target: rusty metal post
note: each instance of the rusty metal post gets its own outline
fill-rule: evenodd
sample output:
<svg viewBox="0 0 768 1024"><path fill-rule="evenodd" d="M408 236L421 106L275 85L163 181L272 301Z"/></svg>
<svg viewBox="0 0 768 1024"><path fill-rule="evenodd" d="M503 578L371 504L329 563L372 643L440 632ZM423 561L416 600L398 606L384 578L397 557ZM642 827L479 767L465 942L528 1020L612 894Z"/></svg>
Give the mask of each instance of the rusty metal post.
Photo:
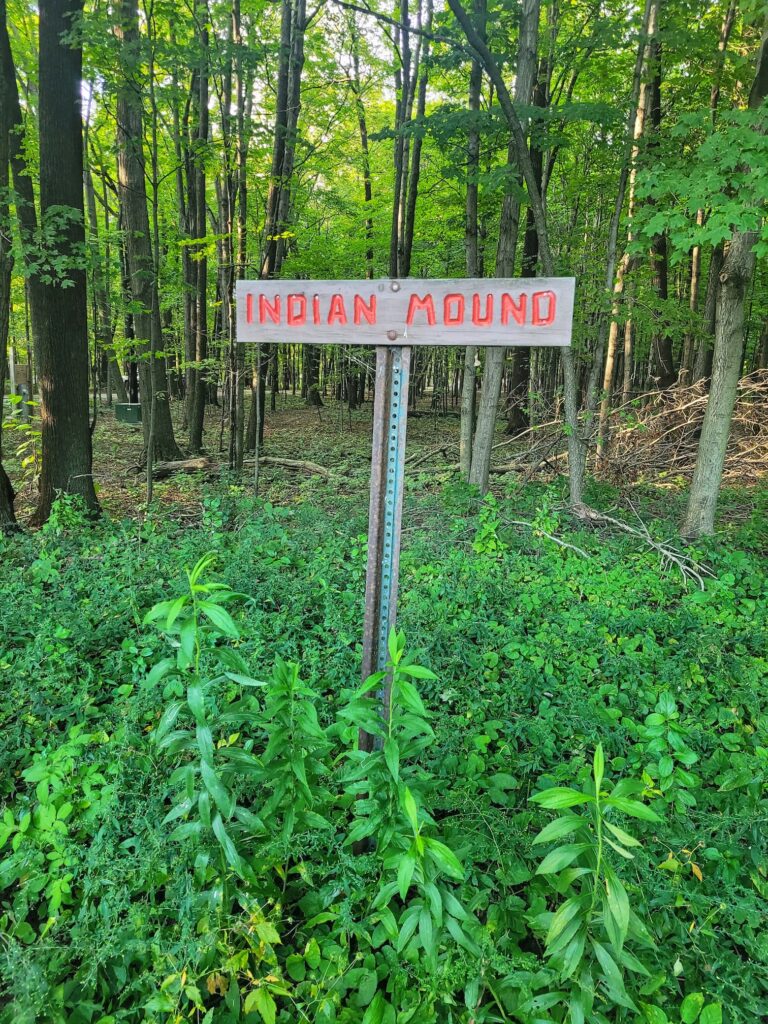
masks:
<svg viewBox="0 0 768 1024"><path fill-rule="evenodd" d="M390 630L395 624L398 583L408 398L408 385L411 351L409 346L377 346L374 404L367 570L366 579L362 672L363 680L387 667L387 642ZM386 679L381 692L383 716L389 716L390 681ZM361 731L360 746L367 751L373 749L374 736Z"/></svg>

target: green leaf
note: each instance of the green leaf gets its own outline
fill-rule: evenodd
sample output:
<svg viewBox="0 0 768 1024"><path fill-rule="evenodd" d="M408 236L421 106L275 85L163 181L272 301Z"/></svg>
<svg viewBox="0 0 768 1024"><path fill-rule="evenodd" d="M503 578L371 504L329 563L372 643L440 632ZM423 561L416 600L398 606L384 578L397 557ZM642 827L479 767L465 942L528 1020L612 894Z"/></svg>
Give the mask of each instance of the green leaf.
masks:
<svg viewBox="0 0 768 1024"><path fill-rule="evenodd" d="M398 870L397 883L401 900L405 901L413 876L415 868L415 858L410 854L406 854L401 858Z"/></svg>
<svg viewBox="0 0 768 1024"><path fill-rule="evenodd" d="M382 1024L384 1015L384 1010L386 1003L383 995L381 991L377 991L372 1001L368 1007L362 1020L362 1024Z"/></svg>
<svg viewBox="0 0 768 1024"><path fill-rule="evenodd" d="M206 788L210 794L222 815L226 818L230 817L234 809L234 799L222 782L215 771L206 761L202 761L200 765L201 775Z"/></svg>
<svg viewBox="0 0 768 1024"><path fill-rule="evenodd" d="M606 799L603 804L614 807L626 814L641 820L652 822L657 822L661 821L660 816L654 812L651 808L638 801L623 797L612 797Z"/></svg>
<svg viewBox="0 0 768 1024"><path fill-rule="evenodd" d="M723 1016L722 1005L718 1003L710 1003L703 1008L698 1024L722 1024Z"/></svg>
<svg viewBox="0 0 768 1024"><path fill-rule="evenodd" d="M553 874L570 865L580 855L591 848L591 844L587 843L580 843L576 844L566 844L550 852L544 859L537 869L536 874Z"/></svg>
<svg viewBox="0 0 768 1024"><path fill-rule="evenodd" d="M418 922L419 936L421 940L423 948L428 955L433 952L434 936L433 923L431 914L428 908L424 907L420 913Z"/></svg>
<svg viewBox="0 0 768 1024"><path fill-rule="evenodd" d="M621 973L617 965L606 949L600 944L592 940L591 942L593 949L603 971L603 976L608 988L610 996L619 1004L637 1012L637 1008L627 994Z"/></svg>
<svg viewBox="0 0 768 1024"><path fill-rule="evenodd" d="M621 856L626 859L630 860L634 859L634 855L630 852L622 847L606 836L604 836L606 843L612 848Z"/></svg>
<svg viewBox="0 0 768 1024"><path fill-rule="evenodd" d="M641 843L624 830L605 819L604 824L609 831L626 847L632 848L641 846Z"/></svg>
<svg viewBox="0 0 768 1024"><path fill-rule="evenodd" d="M594 802L594 797L567 787L554 787L535 794L529 799L533 802L550 809L562 809L581 804Z"/></svg>
<svg viewBox="0 0 768 1024"><path fill-rule="evenodd" d="M155 743L159 742L173 727L180 712L183 705L181 701L175 701L168 706L163 713L157 725L152 738Z"/></svg>
<svg viewBox="0 0 768 1024"><path fill-rule="evenodd" d="M627 935L629 924L630 910L628 896L621 882L612 870L607 870L605 876L606 898L608 907L617 927L618 933L617 952L620 952Z"/></svg>
<svg viewBox="0 0 768 1024"><path fill-rule="evenodd" d="M402 806L410 822L414 832L418 832L418 811L416 803L410 790L406 786L403 791L402 800Z"/></svg>
<svg viewBox="0 0 768 1024"><path fill-rule="evenodd" d="M553 917L545 942L546 946L549 947L565 928L584 908L584 901L582 897L571 897L559 907Z"/></svg>
<svg viewBox="0 0 768 1024"><path fill-rule="evenodd" d="M204 697L201 684L197 680L187 687L187 703L196 721L201 724L205 723L206 719Z"/></svg>
<svg viewBox="0 0 768 1024"><path fill-rule="evenodd" d="M440 869L449 876L457 880L463 880L464 876L464 870L459 860L450 848L441 842L428 837L425 841L430 855Z"/></svg>
<svg viewBox="0 0 768 1024"><path fill-rule="evenodd" d="M275 1024L276 1016L276 1005L275 1001L267 989L262 986L248 993L245 999L243 1010L247 1014L257 1010L265 1024Z"/></svg>
<svg viewBox="0 0 768 1024"><path fill-rule="evenodd" d="M416 679L429 680L435 680L438 678L436 674L430 670L424 667L415 665L405 665L400 667L399 671L402 673L407 674Z"/></svg>
<svg viewBox="0 0 768 1024"><path fill-rule="evenodd" d="M687 995L683 1001L680 1012L683 1024L695 1024L704 1006L705 998L703 994L698 992Z"/></svg>
<svg viewBox="0 0 768 1024"><path fill-rule="evenodd" d="M593 760L593 774L595 782L595 790L599 793L604 776L605 762L602 744L598 744L595 750Z"/></svg>
<svg viewBox="0 0 768 1024"><path fill-rule="evenodd" d="M321 961L321 951L318 942L313 936L308 942L305 948L304 956L310 968L315 969L318 967Z"/></svg>
<svg viewBox="0 0 768 1024"><path fill-rule="evenodd" d="M543 828L533 840L533 845L540 844L560 839L576 831L585 823L583 818L577 815L559 816Z"/></svg>
<svg viewBox="0 0 768 1024"><path fill-rule="evenodd" d="M223 608L219 605L208 601L201 601L198 605L199 610L203 613L216 628L221 633L233 639L239 639L240 634L230 614Z"/></svg>
<svg viewBox="0 0 768 1024"><path fill-rule="evenodd" d="M399 746L396 740L390 736L385 741L383 748L385 761L392 777L396 783L399 781L399 767L400 755Z"/></svg>
<svg viewBox="0 0 768 1024"><path fill-rule="evenodd" d="M227 832L220 815L217 813L212 822L212 826L213 832L223 849L227 860L231 867L238 871L242 871L242 861L232 840Z"/></svg>

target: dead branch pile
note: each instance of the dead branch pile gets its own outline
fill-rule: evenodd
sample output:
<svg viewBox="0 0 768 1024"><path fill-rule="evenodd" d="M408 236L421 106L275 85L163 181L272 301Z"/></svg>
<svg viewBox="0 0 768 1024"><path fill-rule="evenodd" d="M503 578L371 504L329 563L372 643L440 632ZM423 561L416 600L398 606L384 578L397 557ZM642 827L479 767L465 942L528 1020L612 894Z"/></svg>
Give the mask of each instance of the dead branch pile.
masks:
<svg viewBox="0 0 768 1024"><path fill-rule="evenodd" d="M703 381L687 387L676 387L620 407L612 412L610 441L598 468L599 474L614 483L623 484L640 481L673 482L680 478L687 480L692 476L708 395ZM768 474L768 370L759 370L743 378L740 382L726 457L723 480L725 484L752 485Z"/></svg>

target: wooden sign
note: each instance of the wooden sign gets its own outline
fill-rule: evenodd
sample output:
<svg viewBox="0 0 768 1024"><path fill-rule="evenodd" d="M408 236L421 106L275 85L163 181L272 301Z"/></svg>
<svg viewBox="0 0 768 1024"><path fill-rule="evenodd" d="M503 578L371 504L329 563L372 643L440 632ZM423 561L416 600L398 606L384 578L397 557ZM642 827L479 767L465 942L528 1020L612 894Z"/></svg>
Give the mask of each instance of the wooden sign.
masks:
<svg viewBox="0 0 768 1024"><path fill-rule="evenodd" d="M365 281L238 281L236 288L238 342L278 342L289 343L391 345L568 346L571 342L575 278L531 278L527 279L416 279Z"/></svg>

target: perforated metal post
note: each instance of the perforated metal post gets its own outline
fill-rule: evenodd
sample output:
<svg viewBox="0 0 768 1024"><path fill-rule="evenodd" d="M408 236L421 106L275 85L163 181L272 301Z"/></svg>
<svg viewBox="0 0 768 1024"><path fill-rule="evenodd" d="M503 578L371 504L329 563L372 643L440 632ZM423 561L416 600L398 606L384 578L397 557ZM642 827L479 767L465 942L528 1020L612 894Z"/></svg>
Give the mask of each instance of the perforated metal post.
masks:
<svg viewBox="0 0 768 1024"><path fill-rule="evenodd" d="M374 406L371 480L362 675L363 679L385 668L387 660L387 642L390 630L395 625L398 582L409 375L411 348L402 346L378 346L377 351ZM382 689L382 713L388 716L390 685L387 679ZM361 732L361 747L372 750L374 737Z"/></svg>

